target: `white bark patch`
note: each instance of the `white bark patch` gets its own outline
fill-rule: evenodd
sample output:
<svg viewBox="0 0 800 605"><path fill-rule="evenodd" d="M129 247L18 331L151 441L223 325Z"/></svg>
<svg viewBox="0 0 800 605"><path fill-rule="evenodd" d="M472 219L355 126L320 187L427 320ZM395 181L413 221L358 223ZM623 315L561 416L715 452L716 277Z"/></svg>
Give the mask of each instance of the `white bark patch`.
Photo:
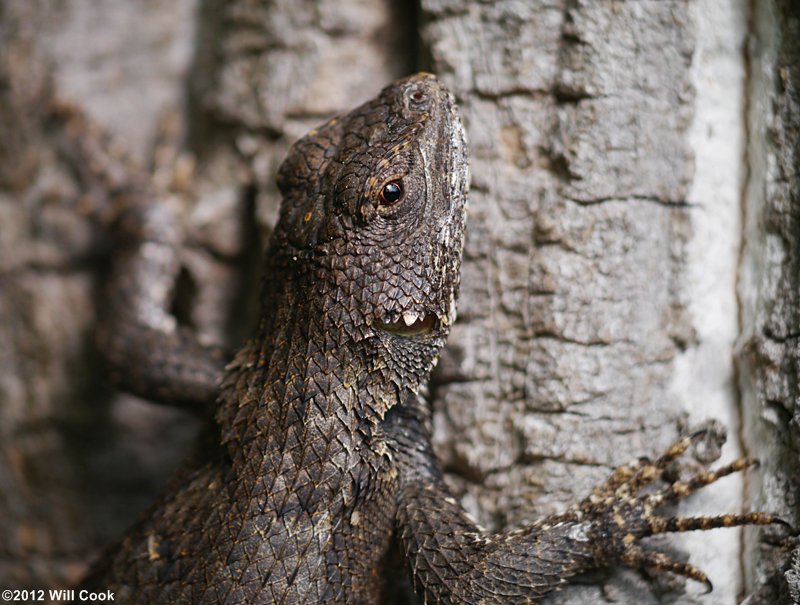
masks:
<svg viewBox="0 0 800 605"><path fill-rule="evenodd" d="M695 158L695 176L688 197L693 236L688 243L684 293L696 339L676 358L673 390L685 407L692 425L711 417L727 425L729 437L723 455L725 461L741 454L737 434L738 415L734 382L733 349L739 330L736 291L737 270L741 231L741 193L745 178L744 149L746 134L744 126L744 101L745 67L742 50L747 32L746 15L747 9L745 0L700 0L691 6L696 30L696 45L691 74L696 93L695 117L689 135ZM741 588L740 530L728 530L687 534L679 539L691 556L691 563L705 571L714 584L714 591L702 601L708 605L733 605ZM679 508L682 515L693 515L738 512L742 501L742 477L737 474L700 491Z"/></svg>

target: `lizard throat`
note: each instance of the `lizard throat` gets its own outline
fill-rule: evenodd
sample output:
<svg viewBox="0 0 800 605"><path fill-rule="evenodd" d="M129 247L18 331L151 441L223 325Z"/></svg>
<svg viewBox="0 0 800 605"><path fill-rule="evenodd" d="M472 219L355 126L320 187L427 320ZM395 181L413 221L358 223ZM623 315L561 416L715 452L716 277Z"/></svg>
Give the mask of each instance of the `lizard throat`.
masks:
<svg viewBox="0 0 800 605"><path fill-rule="evenodd" d="M400 318L393 322L388 322L376 321L374 325L377 329L396 335L408 337L426 335L434 331L438 326L438 321L433 314L427 314L416 318L412 317L407 314L403 314Z"/></svg>

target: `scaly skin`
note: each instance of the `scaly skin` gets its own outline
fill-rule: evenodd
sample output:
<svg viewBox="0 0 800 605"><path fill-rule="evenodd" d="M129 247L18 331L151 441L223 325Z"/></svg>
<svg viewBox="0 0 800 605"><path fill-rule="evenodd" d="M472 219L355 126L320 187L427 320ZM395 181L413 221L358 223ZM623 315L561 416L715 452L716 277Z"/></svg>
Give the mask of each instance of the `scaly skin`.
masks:
<svg viewBox="0 0 800 605"><path fill-rule="evenodd" d="M386 555L393 541L400 546L417 593L427 603L534 603L579 572L615 563L666 570L707 582L703 572L641 548L638 539L656 533L776 521L768 515L756 514L699 519L672 519L658 516L655 511L721 476L745 467L744 461L644 495L641 491L690 445L692 438L683 439L656 461L620 468L588 498L559 516L542 519L525 529L489 536L473 523L448 492L430 445L430 412L420 395L455 316L468 178L464 132L451 96L430 74L418 74L387 87L378 98L320 127L294 145L278 176L285 202L267 256L259 333L226 367L213 428L147 517L101 558L85 585L115 591L119 603L374 604L385 602ZM124 352L149 348L168 352L169 364L147 362L148 353L136 353L126 361L156 372L157 379L148 383L141 367L135 368L140 392L200 406L210 395L220 363L165 319L169 286L148 285L147 276L175 278L174 242L158 233L166 219L152 221L153 204L133 204L131 211L139 243L120 260L115 281L123 295L112 297L115 314L128 324L147 323L148 330L113 329L102 338L112 362L123 366ZM185 341L191 345L192 362L183 362L177 356ZM186 383L195 390L182 399L180 385Z"/></svg>

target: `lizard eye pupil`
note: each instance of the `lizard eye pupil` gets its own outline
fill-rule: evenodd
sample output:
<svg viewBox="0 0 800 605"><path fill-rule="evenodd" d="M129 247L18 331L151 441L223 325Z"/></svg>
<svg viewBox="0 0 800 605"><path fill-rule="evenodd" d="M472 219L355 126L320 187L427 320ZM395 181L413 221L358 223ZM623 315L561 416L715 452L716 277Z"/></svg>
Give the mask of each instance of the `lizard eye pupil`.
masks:
<svg viewBox="0 0 800 605"><path fill-rule="evenodd" d="M389 206L395 204L402 198L404 190L401 181L391 181L383 186L379 196L379 204L383 206Z"/></svg>

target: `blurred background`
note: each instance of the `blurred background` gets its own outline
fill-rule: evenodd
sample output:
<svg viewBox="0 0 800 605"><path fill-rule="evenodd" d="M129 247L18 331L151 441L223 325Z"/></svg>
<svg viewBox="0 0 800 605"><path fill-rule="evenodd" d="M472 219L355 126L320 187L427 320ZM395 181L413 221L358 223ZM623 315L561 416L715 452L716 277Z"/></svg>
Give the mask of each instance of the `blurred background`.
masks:
<svg viewBox="0 0 800 605"><path fill-rule="evenodd" d="M186 234L175 312L207 342L234 347L246 338L255 318L260 257L280 202L273 177L290 143L332 115L357 105L398 77L421 70L436 72L457 97L469 134L472 187L458 322L430 387L437 452L462 503L487 527L499 529L562 510L626 460L659 453L682 431L712 417L728 429L725 460L744 453L761 459L759 471L728 479L690 501L684 514L766 510L798 525L800 304L800 18L793 0L416 0L4 0L0 5L0 588L55 588L76 583L89 563L151 504L192 443L199 423L187 413L139 400L116 391L93 344L114 237L103 220L105 193L87 188L58 146L61 134L46 116L54 99L69 103L110 134L132 170L146 173L162 197L181 208ZM725 530L669 540L670 550L706 570L716 589L700 600L698 587L621 568L605 572L552 598L548 603L683 603L769 605L800 599L800 556L770 528L758 532Z"/></svg>

